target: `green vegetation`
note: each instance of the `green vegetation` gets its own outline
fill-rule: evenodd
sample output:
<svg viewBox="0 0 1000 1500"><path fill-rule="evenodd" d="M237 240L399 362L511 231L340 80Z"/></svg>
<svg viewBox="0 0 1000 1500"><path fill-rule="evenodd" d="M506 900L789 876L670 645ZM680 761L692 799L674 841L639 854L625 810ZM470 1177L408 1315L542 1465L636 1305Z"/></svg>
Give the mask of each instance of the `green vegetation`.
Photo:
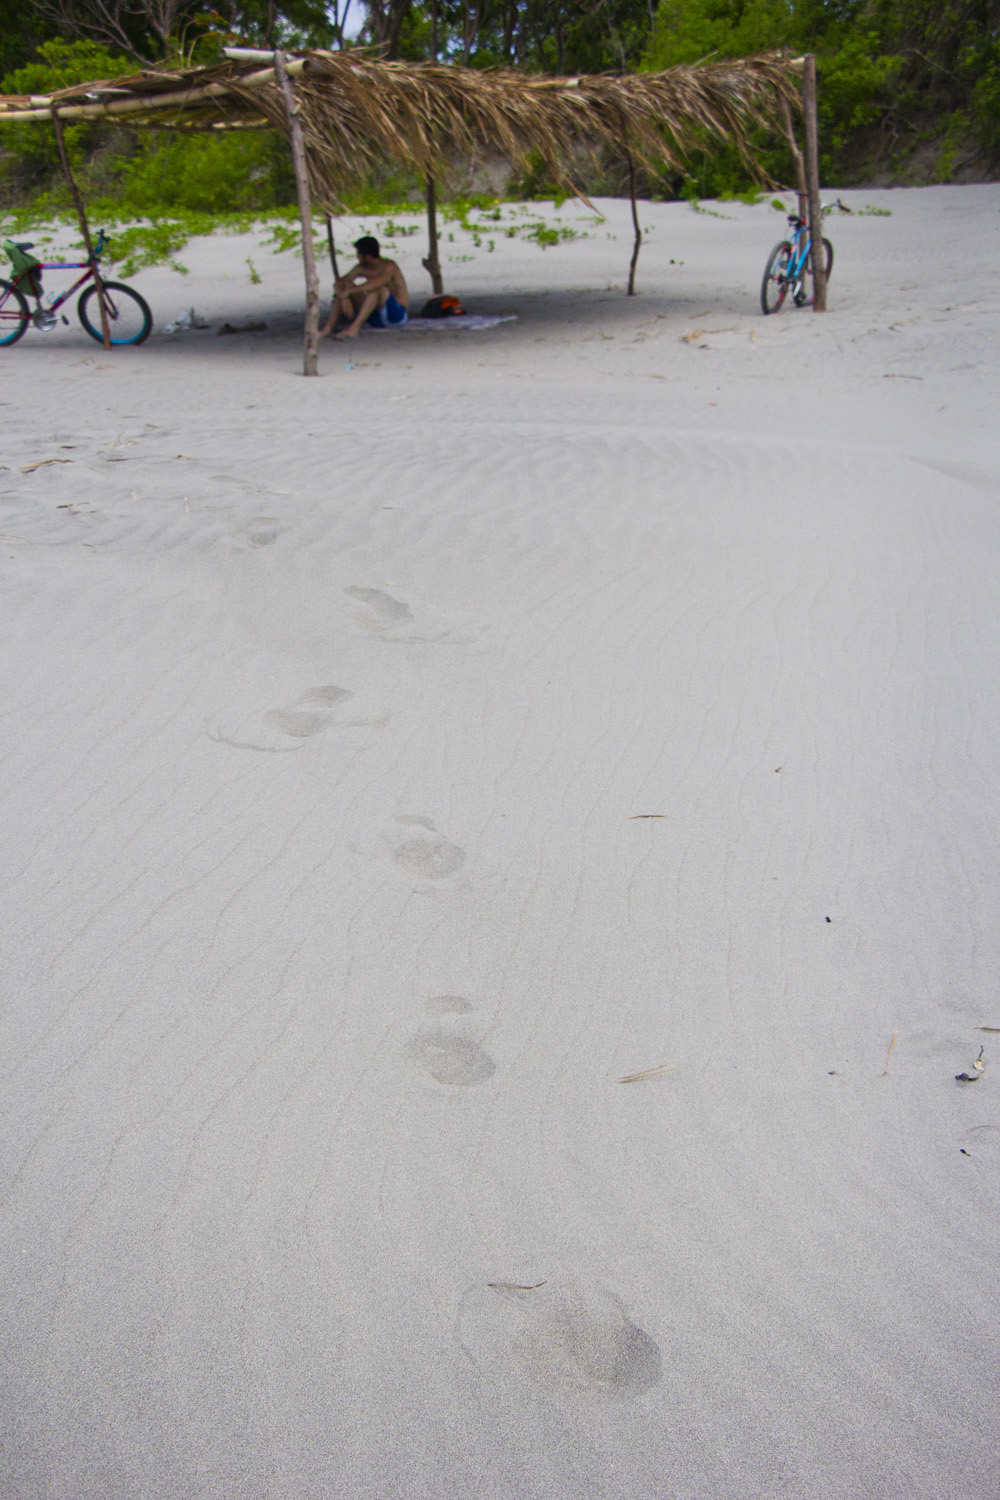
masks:
<svg viewBox="0 0 1000 1500"><path fill-rule="evenodd" d="M880 178L898 181L950 181L961 168L982 177L1000 167L1000 0L660 0L641 65L655 70L709 56L727 58L786 46L794 56L812 50L817 56L822 177L848 183ZM702 155L691 163L689 177L698 197L722 197L746 185L746 173L735 151ZM765 166L778 181L790 181L790 164L780 144L760 140ZM936 159L928 165L928 148Z"/></svg>

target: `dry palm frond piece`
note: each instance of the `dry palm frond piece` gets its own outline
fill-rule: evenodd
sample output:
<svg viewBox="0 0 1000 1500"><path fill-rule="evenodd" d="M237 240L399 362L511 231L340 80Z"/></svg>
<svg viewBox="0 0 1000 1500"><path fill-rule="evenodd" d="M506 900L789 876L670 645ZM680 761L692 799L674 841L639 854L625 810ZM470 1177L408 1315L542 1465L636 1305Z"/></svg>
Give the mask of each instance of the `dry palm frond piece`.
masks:
<svg viewBox="0 0 1000 1500"><path fill-rule="evenodd" d="M880 1076L884 1077L888 1076L889 1068L889 1063L895 1044L899 1034L898 1029L893 1035L889 1045L883 1072Z"/></svg>
<svg viewBox="0 0 1000 1500"><path fill-rule="evenodd" d="M683 1070L692 1065L683 1065L671 1067L666 1064L662 1064L649 1069L643 1070L626 1075L618 1079L618 1083L629 1083L666 1075L672 1073Z"/></svg>

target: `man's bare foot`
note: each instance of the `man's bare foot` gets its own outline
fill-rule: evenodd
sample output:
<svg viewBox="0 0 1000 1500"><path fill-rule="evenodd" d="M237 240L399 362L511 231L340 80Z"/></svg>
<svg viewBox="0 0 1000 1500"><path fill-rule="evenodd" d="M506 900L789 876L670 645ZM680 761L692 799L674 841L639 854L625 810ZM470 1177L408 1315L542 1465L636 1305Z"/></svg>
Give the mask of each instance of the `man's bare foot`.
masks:
<svg viewBox="0 0 1000 1500"><path fill-rule="evenodd" d="M360 332L359 328L351 326L343 329L333 335L334 339L338 341L350 338L356 338Z"/></svg>

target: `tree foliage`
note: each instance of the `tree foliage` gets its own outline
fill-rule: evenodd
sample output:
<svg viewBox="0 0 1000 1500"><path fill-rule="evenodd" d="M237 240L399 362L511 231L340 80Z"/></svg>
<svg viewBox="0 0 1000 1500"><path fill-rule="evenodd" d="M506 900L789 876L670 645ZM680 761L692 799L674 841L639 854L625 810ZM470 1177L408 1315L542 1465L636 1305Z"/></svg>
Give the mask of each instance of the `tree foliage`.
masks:
<svg viewBox="0 0 1000 1500"><path fill-rule="evenodd" d="M793 54L815 51L819 71L820 129L826 172L841 170L866 147L888 165L927 138L964 135L995 166L1000 155L1000 0L661 0L645 54L645 66L664 67L709 56L740 56L774 47L788 47Z"/></svg>

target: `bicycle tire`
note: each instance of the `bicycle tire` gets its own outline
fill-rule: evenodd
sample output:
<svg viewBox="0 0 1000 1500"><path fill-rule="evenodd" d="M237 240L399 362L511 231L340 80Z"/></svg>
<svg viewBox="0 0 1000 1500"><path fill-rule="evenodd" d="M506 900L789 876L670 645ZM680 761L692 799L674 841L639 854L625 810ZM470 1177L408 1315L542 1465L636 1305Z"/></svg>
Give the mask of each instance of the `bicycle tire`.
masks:
<svg viewBox="0 0 1000 1500"><path fill-rule="evenodd" d="M809 300L808 291L806 287L806 272L804 271L802 277L795 290L794 299L797 306L803 306ZM833 247L830 241L824 238L823 243L825 251L826 278L828 283L831 275L834 256Z"/></svg>
<svg viewBox="0 0 1000 1500"><path fill-rule="evenodd" d="M140 294L125 285L105 280L102 284L106 295L110 342L114 346L139 345L148 337L153 325L152 315L148 305ZM77 306L78 315L85 331L98 342L103 343L100 309L96 301L97 289L93 284L81 294Z"/></svg>
<svg viewBox="0 0 1000 1500"><path fill-rule="evenodd" d="M760 298L762 310L765 315L780 310L788 291L787 271L793 257L793 248L790 242L784 241L774 247L768 259L761 286Z"/></svg>
<svg viewBox="0 0 1000 1500"><path fill-rule="evenodd" d="M30 321L30 314L27 302L20 290L15 284L5 280L0 280L0 347L11 346L22 337Z"/></svg>

